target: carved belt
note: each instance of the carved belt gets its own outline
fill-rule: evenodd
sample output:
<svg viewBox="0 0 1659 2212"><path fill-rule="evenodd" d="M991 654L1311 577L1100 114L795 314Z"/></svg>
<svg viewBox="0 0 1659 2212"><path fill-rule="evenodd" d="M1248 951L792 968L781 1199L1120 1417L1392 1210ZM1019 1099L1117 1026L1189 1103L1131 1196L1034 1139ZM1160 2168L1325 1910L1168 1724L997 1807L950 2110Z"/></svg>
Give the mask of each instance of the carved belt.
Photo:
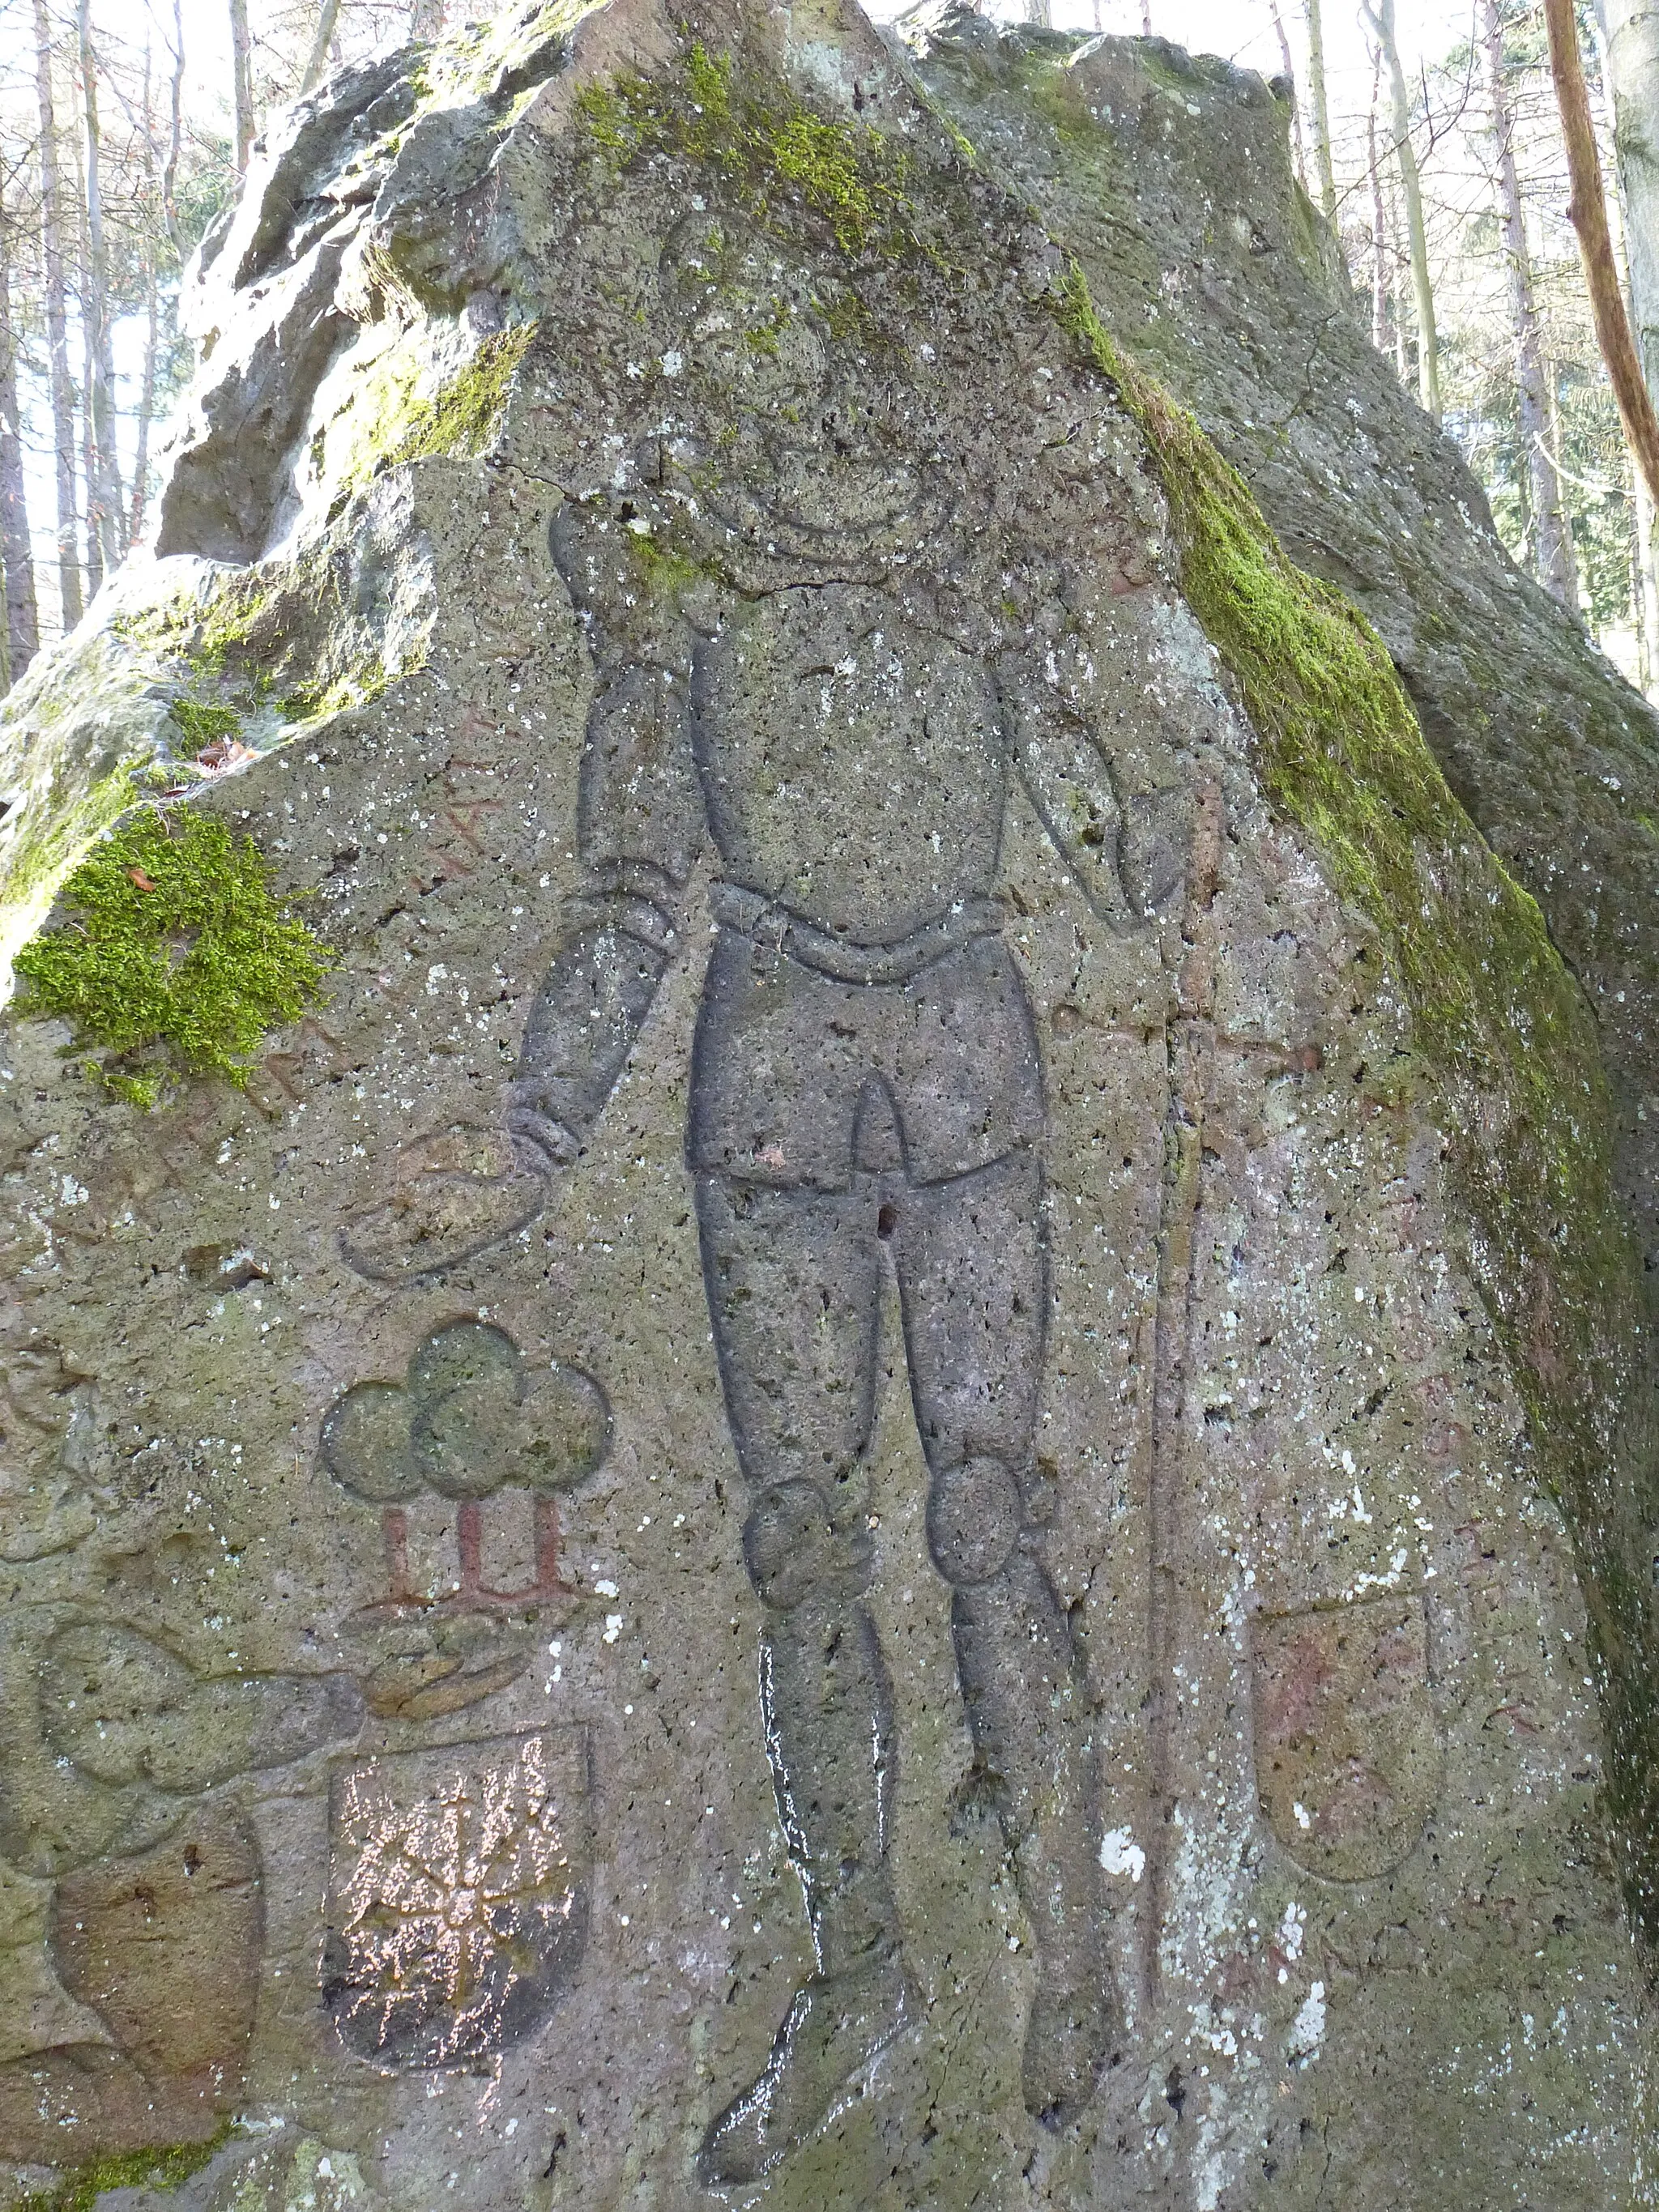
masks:
<svg viewBox="0 0 1659 2212"><path fill-rule="evenodd" d="M975 939L1000 934L1005 916L997 901L981 896L957 902L945 913L894 941L866 945L826 931L775 901L744 887L717 881L711 888L711 908L718 923L749 935L758 945L777 950L799 964L838 981L877 985L904 984L933 963Z"/></svg>

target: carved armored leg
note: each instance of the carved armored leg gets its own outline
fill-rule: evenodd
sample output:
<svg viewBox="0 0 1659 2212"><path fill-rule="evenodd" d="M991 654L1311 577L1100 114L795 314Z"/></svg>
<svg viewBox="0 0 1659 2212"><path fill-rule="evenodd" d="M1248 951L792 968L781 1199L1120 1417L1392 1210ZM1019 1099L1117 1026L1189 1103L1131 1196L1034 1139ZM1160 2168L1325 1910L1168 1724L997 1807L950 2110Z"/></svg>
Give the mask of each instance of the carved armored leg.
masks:
<svg viewBox="0 0 1659 2212"><path fill-rule="evenodd" d="M850 2083L918 2014L901 1955L887 1859L893 1772L891 1692L864 1597L871 1567L860 1481L872 1406L877 1269L874 1201L866 1195L757 1192L711 1182L699 1191L706 1273L734 1440L755 1499L744 1528L744 1562L768 1613L761 1656L762 1718L781 1825L805 1893L818 1969L793 1997L764 2068L709 2128L699 2163L708 2184L752 2181L816 2126Z"/></svg>
<svg viewBox="0 0 1659 2212"><path fill-rule="evenodd" d="M953 1589L952 1620L958 1672L981 1777L994 1800L1030 1926L1039 1974L1023 2067L1027 2107L1052 2125L1064 2124L1084 2106L1112 2049L1118 2020L1103 1952L1103 1908L1096 1863L1093 1755L1068 1619L1036 1553L1042 1506L1031 1455L1047 1301L1038 1164L1016 1154L976 1174L907 1194L899 1204L896 1243L916 1413L932 1474L927 1524L931 1557Z"/></svg>

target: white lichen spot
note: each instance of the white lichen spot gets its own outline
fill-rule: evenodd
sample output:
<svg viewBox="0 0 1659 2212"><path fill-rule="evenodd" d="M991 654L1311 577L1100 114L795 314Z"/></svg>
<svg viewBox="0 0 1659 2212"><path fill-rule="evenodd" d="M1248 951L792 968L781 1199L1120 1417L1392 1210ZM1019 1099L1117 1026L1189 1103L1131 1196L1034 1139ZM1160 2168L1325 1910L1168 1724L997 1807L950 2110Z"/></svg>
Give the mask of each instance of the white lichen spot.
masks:
<svg viewBox="0 0 1659 2212"><path fill-rule="evenodd" d="M1309 2066L1319 2055L1328 2022L1325 1986L1322 1980L1315 1980L1296 2016L1286 2043L1286 2056L1302 2067Z"/></svg>
<svg viewBox="0 0 1659 2212"><path fill-rule="evenodd" d="M1142 1877L1146 1864L1146 1851L1135 1843L1130 1827L1121 1826L1109 1831L1103 1836L1099 1852L1099 1863L1107 1873L1116 1875L1127 1874L1133 1882L1138 1883Z"/></svg>

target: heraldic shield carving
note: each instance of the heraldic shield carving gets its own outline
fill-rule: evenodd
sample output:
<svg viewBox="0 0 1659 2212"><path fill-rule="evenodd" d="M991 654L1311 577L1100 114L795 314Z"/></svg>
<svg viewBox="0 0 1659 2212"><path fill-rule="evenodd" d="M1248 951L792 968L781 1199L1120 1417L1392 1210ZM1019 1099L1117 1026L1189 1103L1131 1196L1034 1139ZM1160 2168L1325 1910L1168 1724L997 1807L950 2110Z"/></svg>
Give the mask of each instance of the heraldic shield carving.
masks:
<svg viewBox="0 0 1659 2212"><path fill-rule="evenodd" d="M586 1945L590 1888L588 1755L585 1729L553 1729L405 1753L341 1761L331 1778L329 1926L322 1967L323 1998L347 2047L395 2069L458 2068L499 2051L542 2024L577 1975Z"/></svg>
<svg viewBox="0 0 1659 2212"><path fill-rule="evenodd" d="M1407 1856L1420 1838L1440 1791L1443 1749L1429 1682L1425 1611L1422 1596L1414 1594L1264 1617L1256 1625L1254 1672L1255 1762L1261 1805L1281 1847L1306 1873L1334 1881L1363 1881L1381 1875Z"/></svg>

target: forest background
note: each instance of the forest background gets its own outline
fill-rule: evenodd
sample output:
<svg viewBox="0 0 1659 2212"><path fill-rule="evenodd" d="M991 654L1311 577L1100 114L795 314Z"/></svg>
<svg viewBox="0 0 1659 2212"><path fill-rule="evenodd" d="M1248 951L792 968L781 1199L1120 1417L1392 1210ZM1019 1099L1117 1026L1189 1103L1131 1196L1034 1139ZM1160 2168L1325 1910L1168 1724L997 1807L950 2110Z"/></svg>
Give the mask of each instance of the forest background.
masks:
<svg viewBox="0 0 1659 2212"><path fill-rule="evenodd" d="M1571 609L1626 676L1659 701L1659 591L1652 507L1632 463L1600 352L1570 209L1568 167L1540 0L1025 0L991 12L1058 30L1152 34L1255 68L1292 97L1292 153L1308 194L1331 218L1373 341L1462 447L1514 557ZM189 257L237 194L242 173L274 112L343 64L441 32L468 0L0 0L0 557L7 616L0 629L0 690L17 679L39 648L74 625L105 578L143 534L167 416L194 365L178 308ZM1651 391L1659 393L1659 0L1557 0L1575 8L1617 270Z"/></svg>

